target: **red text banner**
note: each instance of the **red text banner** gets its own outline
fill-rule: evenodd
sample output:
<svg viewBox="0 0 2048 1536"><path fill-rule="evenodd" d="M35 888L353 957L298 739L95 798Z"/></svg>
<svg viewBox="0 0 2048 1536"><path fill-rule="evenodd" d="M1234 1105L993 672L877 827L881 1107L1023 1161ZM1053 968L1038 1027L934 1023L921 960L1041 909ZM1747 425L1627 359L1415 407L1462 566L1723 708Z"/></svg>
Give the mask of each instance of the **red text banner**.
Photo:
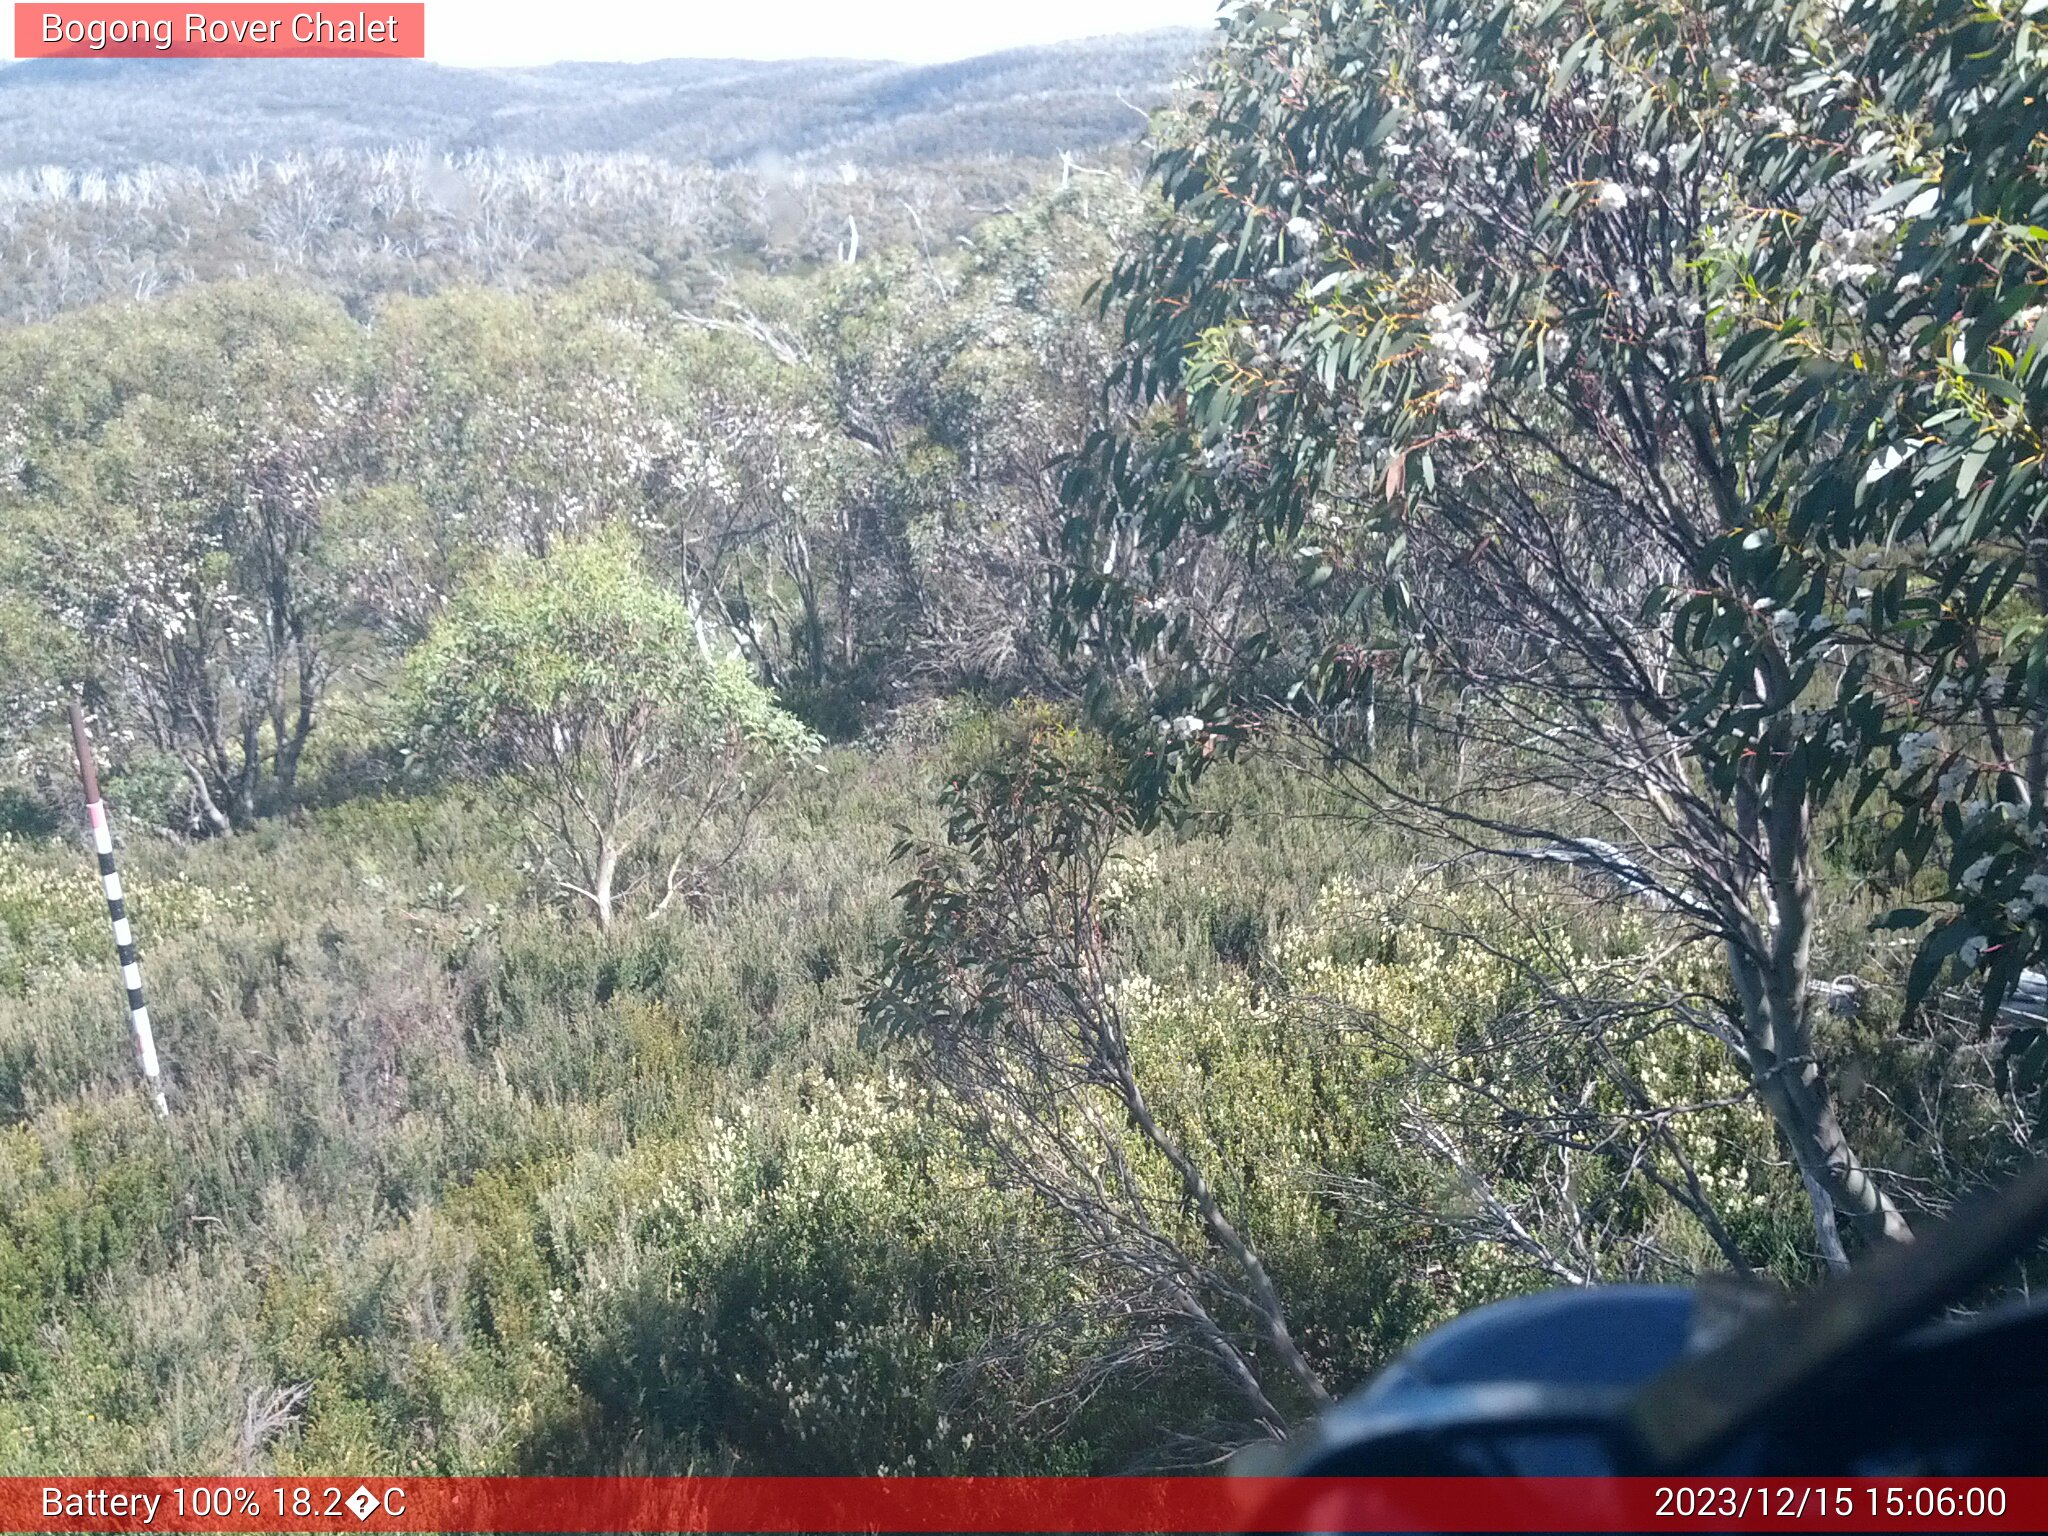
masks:
<svg viewBox="0 0 2048 1536"><path fill-rule="evenodd" d="M183 5L161 4L16 4L14 8L14 50L16 58L424 58L425 49L425 5L421 3L330 5L247 3Z"/></svg>
<svg viewBox="0 0 2048 1536"><path fill-rule="evenodd" d="M2048 1531L2048 1479L1699 1479L841 1478L503 1479L364 1477L241 1478L0 1479L0 1532L676 1532L1137 1533L1365 1531L1408 1532L1895 1531Z"/></svg>

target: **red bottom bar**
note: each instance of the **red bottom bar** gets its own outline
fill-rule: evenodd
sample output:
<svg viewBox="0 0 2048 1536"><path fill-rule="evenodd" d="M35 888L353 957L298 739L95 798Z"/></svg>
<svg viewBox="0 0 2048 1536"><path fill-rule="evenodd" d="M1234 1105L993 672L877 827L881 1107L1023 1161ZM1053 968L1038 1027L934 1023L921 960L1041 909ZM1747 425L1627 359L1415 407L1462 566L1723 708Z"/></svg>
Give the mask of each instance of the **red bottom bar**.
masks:
<svg viewBox="0 0 2048 1536"><path fill-rule="evenodd" d="M851 1533L1542 1532L1995 1530L2048 1532L2048 1478L1716 1480L1685 1479L873 1478L246 1478L0 1479L0 1532L116 1532Z"/></svg>

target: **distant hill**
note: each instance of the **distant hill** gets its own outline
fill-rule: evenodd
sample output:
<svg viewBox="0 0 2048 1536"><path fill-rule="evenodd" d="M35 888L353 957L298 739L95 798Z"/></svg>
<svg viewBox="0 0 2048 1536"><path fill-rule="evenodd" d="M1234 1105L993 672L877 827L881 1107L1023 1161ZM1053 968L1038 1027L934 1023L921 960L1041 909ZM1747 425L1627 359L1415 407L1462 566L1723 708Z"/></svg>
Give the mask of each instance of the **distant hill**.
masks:
<svg viewBox="0 0 2048 1536"><path fill-rule="evenodd" d="M1203 47L1203 32L1179 29L1003 52L960 62L926 66L835 60L780 62L678 60L636 65L573 63L533 69L472 70L393 61L262 61L42 60L0 67L0 172L47 165L118 170L149 163L209 167L246 158L418 142L438 151L493 149L521 154L636 153L682 162L740 166L778 160L892 165L990 157L1037 158L1129 142Z"/></svg>

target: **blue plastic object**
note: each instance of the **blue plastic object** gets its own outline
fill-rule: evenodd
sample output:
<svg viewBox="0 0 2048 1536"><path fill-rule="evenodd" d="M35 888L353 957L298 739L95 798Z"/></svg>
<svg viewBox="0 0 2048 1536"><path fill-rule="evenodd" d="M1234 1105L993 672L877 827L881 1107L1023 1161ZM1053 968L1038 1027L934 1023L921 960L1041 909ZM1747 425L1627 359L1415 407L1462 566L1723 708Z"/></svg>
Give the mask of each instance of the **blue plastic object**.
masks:
<svg viewBox="0 0 2048 1536"><path fill-rule="evenodd" d="M1622 1411L1638 1388L1681 1356L1695 1330L1696 1296L1689 1288L1650 1286L1617 1286L1557 1291L1488 1305L1440 1327L1326 1416L1293 1469L1300 1475L1367 1475L1397 1473L1505 1475L1595 1475L1618 1471L1623 1452L1614 1433Z"/></svg>

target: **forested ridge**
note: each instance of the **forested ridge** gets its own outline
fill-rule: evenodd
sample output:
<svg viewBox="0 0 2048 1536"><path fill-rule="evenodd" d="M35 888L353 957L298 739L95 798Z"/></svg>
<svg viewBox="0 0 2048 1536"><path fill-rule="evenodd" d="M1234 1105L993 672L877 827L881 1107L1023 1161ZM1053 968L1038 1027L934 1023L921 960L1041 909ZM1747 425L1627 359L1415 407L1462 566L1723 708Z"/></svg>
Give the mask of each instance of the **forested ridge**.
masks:
<svg viewBox="0 0 2048 1536"><path fill-rule="evenodd" d="M2048 1070L2043 386L2048 373L2048 133L2038 16L1947 1L1540 5L1268 0L1233 13L1136 146L725 166L709 148L338 143L221 166L77 166L0 185L0 740L0 1471L1034 1473L1201 1467L1297 1428L1438 1321L1527 1289L1724 1274L1796 1290L1914 1234L2035 1155ZM138 1089L64 720L90 714L170 1095L166 1120Z"/></svg>
<svg viewBox="0 0 2048 1536"><path fill-rule="evenodd" d="M1190 29L1080 40L939 64L909 65L879 60L666 60L640 64L564 63L538 68L463 69L409 61L37 60L0 69L0 170L70 169L120 173L154 165L214 169L243 161L417 144L443 155L494 152L522 156L632 153L681 162L740 167L757 161L880 164L1048 157L1126 146L1176 80L1196 66L1202 37Z"/></svg>

